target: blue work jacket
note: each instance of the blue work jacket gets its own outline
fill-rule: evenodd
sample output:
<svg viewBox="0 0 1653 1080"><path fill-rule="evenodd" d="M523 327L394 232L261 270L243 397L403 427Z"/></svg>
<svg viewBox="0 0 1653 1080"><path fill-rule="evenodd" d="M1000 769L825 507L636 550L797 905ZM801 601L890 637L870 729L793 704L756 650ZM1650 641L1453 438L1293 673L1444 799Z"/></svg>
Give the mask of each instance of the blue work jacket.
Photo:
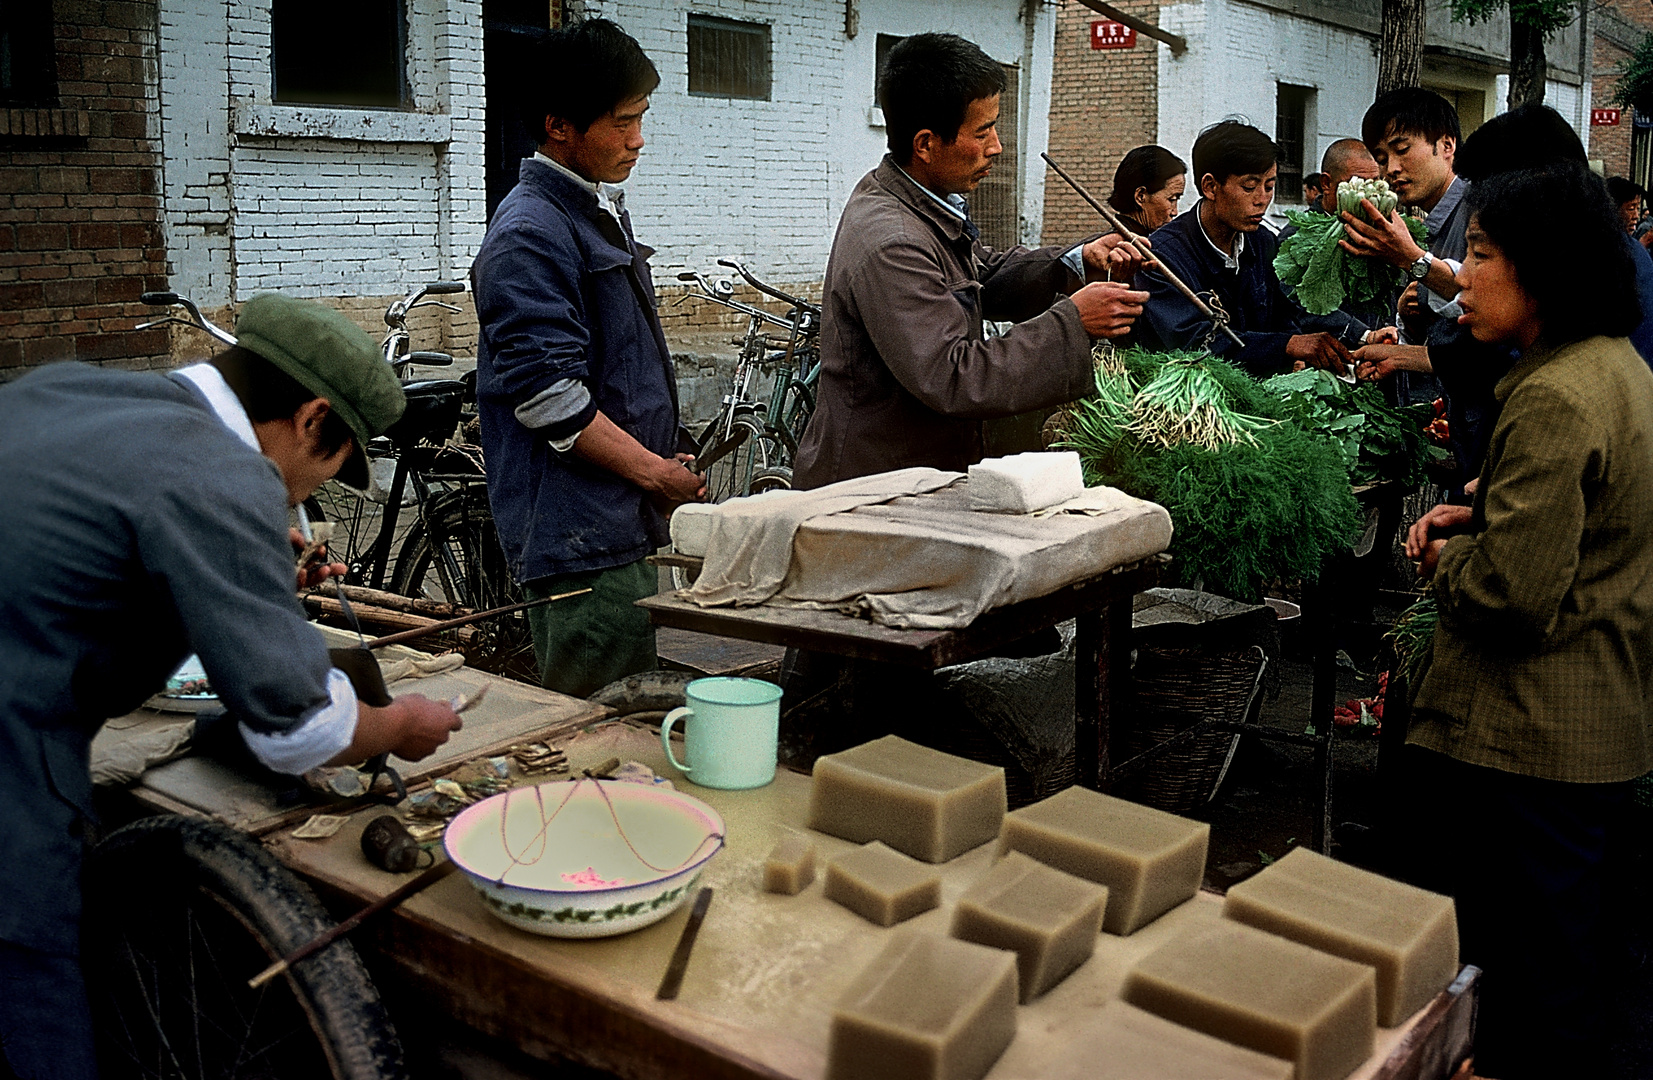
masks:
<svg viewBox="0 0 1653 1080"><path fill-rule="evenodd" d="M598 205L595 193L546 163L530 158L521 163L518 183L499 206L471 270L480 327L477 391L490 502L507 563L518 582L631 564L667 542L666 518L642 490L611 472L553 448L549 441L581 429L598 410L655 455L670 456L677 448L678 412L674 371L660 323L647 258L651 250L634 242L626 215L622 224ZM586 385L592 401L583 413L544 428L529 427L518 415L517 409L570 378Z"/></svg>

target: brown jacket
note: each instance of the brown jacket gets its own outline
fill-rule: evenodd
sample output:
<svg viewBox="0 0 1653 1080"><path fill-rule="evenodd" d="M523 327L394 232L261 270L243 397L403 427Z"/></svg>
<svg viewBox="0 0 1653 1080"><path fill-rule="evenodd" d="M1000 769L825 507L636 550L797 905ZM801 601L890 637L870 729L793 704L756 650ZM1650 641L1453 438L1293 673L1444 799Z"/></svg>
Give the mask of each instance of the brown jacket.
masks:
<svg viewBox="0 0 1653 1080"><path fill-rule="evenodd" d="M1476 765L1560 781L1611 782L1637 777L1653 767L1648 726L1653 682L1653 374L1626 340L1597 337L1552 351L1535 348L1500 380L1493 393L1503 405L1486 455L1471 521L1472 534L1452 539L1444 549L1432 588L1442 610L1430 667L1414 700L1415 718L1408 740Z"/></svg>
<svg viewBox="0 0 1653 1080"><path fill-rule="evenodd" d="M841 219L825 275L819 399L798 453L795 484L804 489L876 472L920 465L959 471L982 458L981 421L1058 405L1082 397L1092 387L1091 342L1070 299L1055 299L1060 288L1078 283L1057 258L1066 247L998 253L965 236L961 221L941 207L887 158L854 189ZM984 312L983 287L995 273L1020 264L1023 281L1042 283L1046 310L997 339L983 340L982 319L1026 312L1028 305L988 294Z"/></svg>

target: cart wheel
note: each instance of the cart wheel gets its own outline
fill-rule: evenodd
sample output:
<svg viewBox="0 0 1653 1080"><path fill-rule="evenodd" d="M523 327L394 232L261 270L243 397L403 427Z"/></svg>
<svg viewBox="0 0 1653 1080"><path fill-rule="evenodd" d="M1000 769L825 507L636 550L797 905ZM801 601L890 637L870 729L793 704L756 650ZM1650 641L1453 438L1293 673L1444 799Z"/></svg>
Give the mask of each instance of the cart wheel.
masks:
<svg viewBox="0 0 1653 1080"><path fill-rule="evenodd" d="M405 1076L400 1044L381 1000L352 945L337 941L255 992L246 986L251 976L333 924L311 891L253 840L213 821L165 816L142 820L112 833L86 861L83 959L106 1078L245 1080L399 1080Z"/></svg>

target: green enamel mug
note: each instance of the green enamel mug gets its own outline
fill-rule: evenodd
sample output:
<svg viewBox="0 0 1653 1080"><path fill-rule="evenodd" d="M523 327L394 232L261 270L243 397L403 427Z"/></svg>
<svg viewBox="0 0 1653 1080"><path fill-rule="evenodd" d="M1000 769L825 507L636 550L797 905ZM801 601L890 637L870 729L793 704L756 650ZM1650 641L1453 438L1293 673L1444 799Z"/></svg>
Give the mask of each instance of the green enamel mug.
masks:
<svg viewBox="0 0 1653 1080"><path fill-rule="evenodd" d="M686 685L686 705L669 711L661 726L662 743L669 761L697 785L723 789L745 789L761 787L771 782L776 771L780 686L750 678L714 677L695 680ZM685 762L676 759L671 742L671 731L678 719L684 719Z"/></svg>

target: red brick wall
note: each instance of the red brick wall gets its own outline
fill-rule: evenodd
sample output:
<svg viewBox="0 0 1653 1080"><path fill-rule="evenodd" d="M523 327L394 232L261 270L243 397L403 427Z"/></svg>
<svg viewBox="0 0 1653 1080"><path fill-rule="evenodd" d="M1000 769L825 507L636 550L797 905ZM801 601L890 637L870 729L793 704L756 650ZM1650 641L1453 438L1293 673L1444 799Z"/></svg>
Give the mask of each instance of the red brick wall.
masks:
<svg viewBox="0 0 1653 1080"><path fill-rule="evenodd" d="M1089 24L1104 17L1074 0L1062 0L1058 11L1051 101L1049 143L1051 156L1100 200L1107 200L1116 166L1128 150L1157 139L1157 42L1139 33L1136 46L1127 50L1092 50ZM1105 228L1102 220L1061 178L1046 170L1043 242L1056 243ZM1114 6L1149 23L1158 24L1159 0L1117 0Z"/></svg>
<svg viewBox="0 0 1653 1080"><path fill-rule="evenodd" d="M1631 152L1632 118L1629 110L1624 110L1619 125L1591 127L1589 156L1603 161L1606 175L1631 176ZM1592 102L1595 107L1613 107L1619 67L1629 54L1627 50L1598 34L1594 41ZM1644 32L1653 31L1653 9L1643 0L1608 0L1603 5L1619 18Z"/></svg>
<svg viewBox="0 0 1653 1080"><path fill-rule="evenodd" d="M153 0L53 0L58 109L0 109L0 378L11 378L25 369L58 360L78 359L136 368L167 366L169 345L166 331L135 332L130 328L153 310L135 302L142 290L165 288L165 259L159 222L158 145L151 137L155 104L155 5Z"/></svg>

